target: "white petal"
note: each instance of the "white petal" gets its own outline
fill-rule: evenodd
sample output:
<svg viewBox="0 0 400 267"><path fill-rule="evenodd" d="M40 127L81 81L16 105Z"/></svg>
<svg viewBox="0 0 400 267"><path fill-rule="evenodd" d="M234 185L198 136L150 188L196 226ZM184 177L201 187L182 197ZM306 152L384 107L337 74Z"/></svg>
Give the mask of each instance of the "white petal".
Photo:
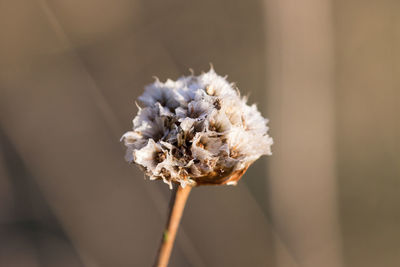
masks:
<svg viewBox="0 0 400 267"><path fill-rule="evenodd" d="M155 143L153 139L149 139L147 145L142 148L138 150L134 151L134 160L137 164L141 165L146 168L150 171L152 172L154 170L158 163L156 160L156 156L158 152L162 151L161 147L159 144Z"/></svg>

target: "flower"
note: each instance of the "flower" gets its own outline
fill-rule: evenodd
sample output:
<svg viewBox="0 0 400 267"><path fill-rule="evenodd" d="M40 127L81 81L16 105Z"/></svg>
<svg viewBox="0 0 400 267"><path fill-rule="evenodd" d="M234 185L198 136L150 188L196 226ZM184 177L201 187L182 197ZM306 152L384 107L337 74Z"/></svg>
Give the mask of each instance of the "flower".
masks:
<svg viewBox="0 0 400 267"><path fill-rule="evenodd" d="M250 165L262 155L271 155L272 138L268 134L267 119L263 118L255 105L247 106L247 99L241 96L234 84L228 82L225 77L218 76L212 67L208 72L197 76L184 76L175 81L169 79L164 83L158 80L146 87L144 93L138 98L142 105L133 121L133 130L125 133L121 139L127 148L126 160L139 166L151 180L161 179L172 188L172 183L178 183L183 187L190 185L224 184L235 185Z"/></svg>

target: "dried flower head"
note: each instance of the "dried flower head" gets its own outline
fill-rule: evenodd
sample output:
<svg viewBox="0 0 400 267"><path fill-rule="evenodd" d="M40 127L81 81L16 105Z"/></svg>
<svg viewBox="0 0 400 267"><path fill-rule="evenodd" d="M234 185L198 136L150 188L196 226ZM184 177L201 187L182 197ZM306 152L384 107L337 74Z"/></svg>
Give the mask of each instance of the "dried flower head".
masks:
<svg viewBox="0 0 400 267"><path fill-rule="evenodd" d="M196 76L184 76L175 81L168 80L164 83L157 80L146 87L144 92L139 98L144 107L139 107L138 115L133 119L133 131L126 132L122 137L127 148L126 157L127 161L136 163L152 180L161 179L172 187L172 182L180 183L183 188L187 185L224 184L235 184L251 164L262 155L271 155L272 138L268 134L267 119L263 118L255 105L250 106L246 104L246 97L241 97L239 92L235 85L227 82L226 77L221 77L211 68L209 72Z"/></svg>

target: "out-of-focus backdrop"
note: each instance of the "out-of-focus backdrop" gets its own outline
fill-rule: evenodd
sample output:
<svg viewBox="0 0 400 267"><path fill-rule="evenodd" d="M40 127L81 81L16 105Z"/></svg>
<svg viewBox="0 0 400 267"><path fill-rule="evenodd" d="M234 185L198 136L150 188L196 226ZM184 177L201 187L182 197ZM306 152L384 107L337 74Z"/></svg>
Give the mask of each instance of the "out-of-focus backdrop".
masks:
<svg viewBox="0 0 400 267"><path fill-rule="evenodd" d="M154 76L175 79L192 69L197 73L208 69L210 61L220 75L227 74L270 120L270 132L274 139L273 156L260 159L249 170L237 187L197 187L189 199L171 261L171 266L227 266L394 267L400 265L400 72L400 6L397 0L368 1L348 0L268 0L264 1L104 0L2 0L0 4L0 267L58 266L65 267L152 266L164 224L170 191L164 183L145 180L141 172L124 161L124 148L119 142L120 135L131 128L131 120L137 111L134 101Z"/></svg>

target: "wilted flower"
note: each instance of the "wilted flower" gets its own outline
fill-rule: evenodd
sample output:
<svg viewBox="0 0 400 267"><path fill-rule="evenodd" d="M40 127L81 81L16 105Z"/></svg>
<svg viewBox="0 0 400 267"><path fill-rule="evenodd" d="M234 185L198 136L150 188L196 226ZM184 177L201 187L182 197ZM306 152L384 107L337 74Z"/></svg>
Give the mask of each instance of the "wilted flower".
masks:
<svg viewBox="0 0 400 267"><path fill-rule="evenodd" d="M183 76L176 81L168 80L164 83L157 80L146 87L144 93L138 98L143 105L139 110L133 121L133 131L126 132L121 138L127 147L126 159L130 162L135 162L152 180L161 179L172 187L172 182L180 183L182 187L189 185L222 184L235 184L251 164L262 155L270 155L273 141L268 134L267 119L263 118L255 105L250 106L246 104L247 99L241 96L235 85L227 82L225 77L218 76L212 68L209 72L196 76Z"/></svg>

